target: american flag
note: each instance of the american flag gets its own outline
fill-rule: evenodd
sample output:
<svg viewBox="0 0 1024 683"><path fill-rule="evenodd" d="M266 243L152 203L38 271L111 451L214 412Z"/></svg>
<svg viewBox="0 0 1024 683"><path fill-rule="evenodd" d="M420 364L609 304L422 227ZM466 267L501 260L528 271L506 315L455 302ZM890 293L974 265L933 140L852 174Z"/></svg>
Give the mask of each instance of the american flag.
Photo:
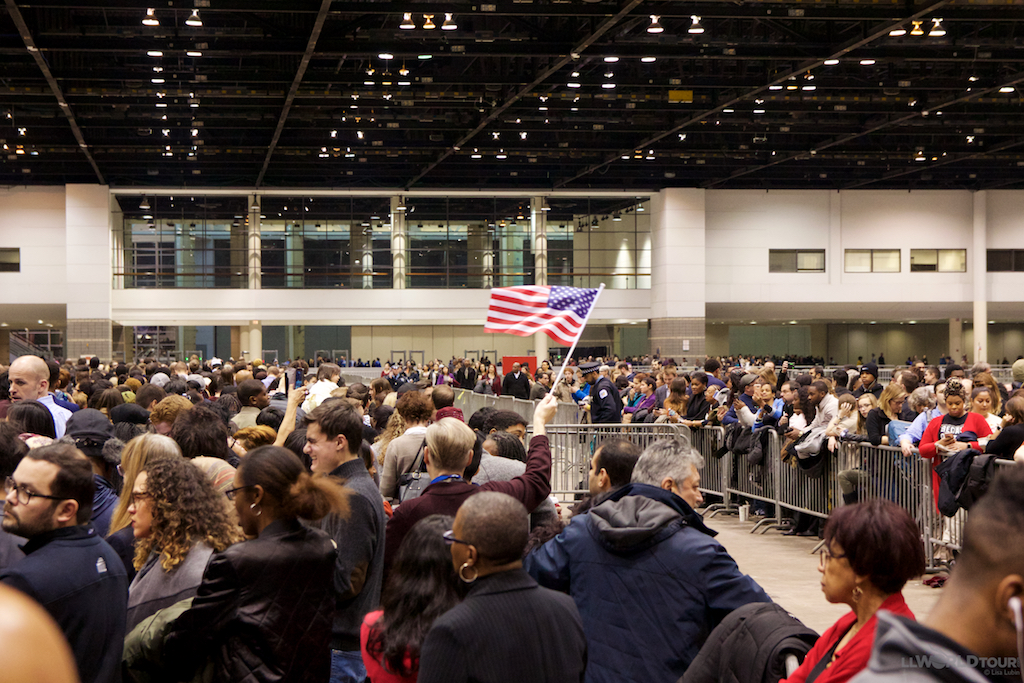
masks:
<svg viewBox="0 0 1024 683"><path fill-rule="evenodd" d="M492 333L509 333L525 337L541 330L555 341L568 345L573 344L582 332L587 317L600 290L553 286L518 286L492 289L485 332Z"/></svg>

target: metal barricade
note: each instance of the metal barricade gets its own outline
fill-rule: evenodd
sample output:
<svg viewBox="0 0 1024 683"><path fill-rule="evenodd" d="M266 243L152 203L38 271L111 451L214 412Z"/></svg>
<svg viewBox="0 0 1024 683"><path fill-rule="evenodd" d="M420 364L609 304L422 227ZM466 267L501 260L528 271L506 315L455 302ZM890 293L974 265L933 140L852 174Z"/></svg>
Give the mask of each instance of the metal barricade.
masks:
<svg viewBox="0 0 1024 683"><path fill-rule="evenodd" d="M735 506L731 504L731 494L728 490L732 454L726 451L723 455L717 455L724 444L724 429L720 427L703 427L696 430L691 430L691 445L703 456L704 464L700 477L700 489L703 494L723 497L722 503L713 503L704 507L704 512L712 517L723 512L735 512Z"/></svg>
<svg viewBox="0 0 1024 683"><path fill-rule="evenodd" d="M732 454L731 472L727 473L727 491L737 496L774 505L774 514L767 515L755 525L753 531L758 530L767 525L776 525L779 521L779 507L778 503L780 451L779 435L773 430L766 432L767 443L763 451L763 460L758 464L751 464L745 454Z"/></svg>
<svg viewBox="0 0 1024 683"><path fill-rule="evenodd" d="M610 437L626 437L643 449L655 441L666 438L678 438L690 442L689 429L685 426L663 423L641 423L620 425L558 424L547 425L546 430L551 445L552 459L552 494L564 501L571 501L577 494L586 493L591 458L603 440Z"/></svg>
<svg viewBox="0 0 1024 683"><path fill-rule="evenodd" d="M780 460L777 483L778 507L823 518L827 518L834 502L832 495L834 475L834 464L829 455L825 455L818 474L810 477L792 457L784 461Z"/></svg>

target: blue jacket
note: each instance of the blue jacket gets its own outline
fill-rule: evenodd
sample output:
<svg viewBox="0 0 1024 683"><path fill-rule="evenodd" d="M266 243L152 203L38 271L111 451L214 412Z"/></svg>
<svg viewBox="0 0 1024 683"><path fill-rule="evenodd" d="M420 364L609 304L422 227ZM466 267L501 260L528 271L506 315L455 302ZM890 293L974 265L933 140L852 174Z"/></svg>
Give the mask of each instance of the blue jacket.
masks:
<svg viewBox="0 0 1024 683"><path fill-rule="evenodd" d="M12 567L0 572L0 581L23 592L41 604L52 616L69 642L82 683L118 683L121 679L121 659L125 632L128 589L125 570L119 557L90 524L53 530L31 538L24 546L26 557Z"/></svg>
<svg viewBox="0 0 1024 683"><path fill-rule="evenodd" d="M736 564L699 517L681 498L660 488L642 484L630 484L615 491L586 515L577 516L561 534L526 557L524 567L543 586L567 592L573 597L581 614L588 646L587 683L675 681L681 677L710 632L732 610L748 603L772 601L753 579L741 573Z"/></svg>

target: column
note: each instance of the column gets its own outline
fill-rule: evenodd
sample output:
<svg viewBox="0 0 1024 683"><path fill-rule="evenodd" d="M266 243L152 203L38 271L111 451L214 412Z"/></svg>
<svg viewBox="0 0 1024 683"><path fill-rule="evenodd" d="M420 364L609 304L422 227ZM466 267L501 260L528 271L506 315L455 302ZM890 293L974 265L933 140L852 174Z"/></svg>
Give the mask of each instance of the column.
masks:
<svg viewBox="0 0 1024 683"><path fill-rule="evenodd" d="M247 289L261 289L262 274L261 259L261 210L250 211L250 219L246 226L247 272ZM252 194L249 199L251 206L259 202L259 198Z"/></svg>
<svg viewBox="0 0 1024 683"><path fill-rule="evenodd" d="M974 337L973 358L975 363L987 361L987 334L988 324L987 301L988 297L987 286L987 191L980 191L973 194L973 234L970 264L973 283L973 305Z"/></svg>
<svg viewBox="0 0 1024 683"><path fill-rule="evenodd" d="M245 327L245 334L248 339L248 347L243 347L243 356L246 360L251 361L259 359L265 361L262 348L263 342L262 326L259 320L252 320L249 325Z"/></svg>
<svg viewBox="0 0 1024 683"><path fill-rule="evenodd" d="M667 188L653 197L650 208L652 243L651 311L650 351L664 357L673 357L679 363L682 358L703 360L705 352L705 197L703 189L683 188Z"/></svg>
<svg viewBox="0 0 1024 683"><path fill-rule="evenodd" d="M534 284L543 286L548 284L547 273L547 258L548 254L546 222L547 212L549 208L545 197L532 197L531 202L531 232L534 263ZM534 347L538 362L549 358L549 348L550 338L542 332L534 333Z"/></svg>
<svg viewBox="0 0 1024 683"><path fill-rule="evenodd" d="M949 318L949 346L948 355L952 358L954 363L960 363L961 356L963 353L963 342L962 319L958 318Z"/></svg>
<svg viewBox="0 0 1024 683"><path fill-rule="evenodd" d="M398 196L392 196L391 201L391 213L392 235L391 245L392 249L393 275L393 289L406 289L407 242L406 218L404 210L398 210L399 200Z"/></svg>
<svg viewBox="0 0 1024 683"><path fill-rule="evenodd" d="M112 355L111 296L111 276L113 261L112 233L109 190L107 186L76 184L68 184L66 188L65 203L67 296L67 323L64 352L66 357L97 356L104 362L110 362Z"/></svg>

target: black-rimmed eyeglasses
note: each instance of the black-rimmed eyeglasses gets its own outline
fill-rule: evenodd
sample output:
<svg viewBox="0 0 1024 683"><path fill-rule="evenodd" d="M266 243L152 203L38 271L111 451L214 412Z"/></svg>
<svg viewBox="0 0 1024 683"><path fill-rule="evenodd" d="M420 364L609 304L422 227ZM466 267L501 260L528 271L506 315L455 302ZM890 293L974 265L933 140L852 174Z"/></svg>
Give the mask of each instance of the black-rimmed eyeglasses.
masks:
<svg viewBox="0 0 1024 683"><path fill-rule="evenodd" d="M10 495L12 491L16 491L16 499L19 505L27 505L31 502L32 498L40 498L59 501L67 499L62 497L36 493L29 490L24 485L20 485L11 477L6 477L4 485L6 495Z"/></svg>
<svg viewBox="0 0 1024 683"><path fill-rule="evenodd" d="M443 532L442 536L446 544L450 546L455 543L463 544L468 546L469 545L473 545L467 541L461 539L455 538L453 530L448 530Z"/></svg>
<svg viewBox="0 0 1024 683"><path fill-rule="evenodd" d="M226 497L230 500L234 500L237 492L248 488L252 488L252 486L241 486L239 487L233 488L226 491L225 492Z"/></svg>

